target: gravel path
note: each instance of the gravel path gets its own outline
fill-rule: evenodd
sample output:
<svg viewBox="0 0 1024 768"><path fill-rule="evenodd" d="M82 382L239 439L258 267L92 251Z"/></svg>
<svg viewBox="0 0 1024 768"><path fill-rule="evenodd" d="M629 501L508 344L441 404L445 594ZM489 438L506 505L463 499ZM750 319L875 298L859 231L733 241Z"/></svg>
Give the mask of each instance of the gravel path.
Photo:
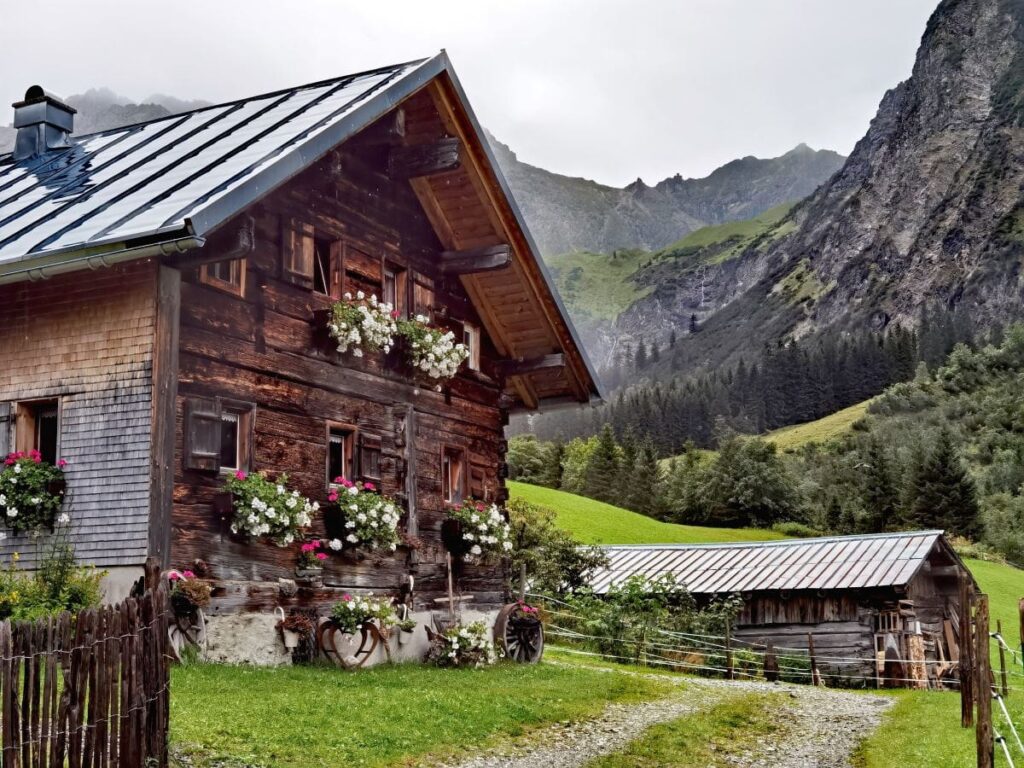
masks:
<svg viewBox="0 0 1024 768"><path fill-rule="evenodd" d="M592 759L621 749L653 725L675 719L709 707L729 697L749 692L780 692L791 696L790 706L784 712L786 727L782 738L761 741L744 754L723 756L723 764L745 768L846 768L850 754L857 744L878 725L884 712L893 702L888 698L800 686L776 685L752 682L733 682L689 678L679 692L655 701L632 705L611 704L597 719L552 726L531 734L528 743L501 747L447 766L452 768L571 768L585 765Z"/></svg>

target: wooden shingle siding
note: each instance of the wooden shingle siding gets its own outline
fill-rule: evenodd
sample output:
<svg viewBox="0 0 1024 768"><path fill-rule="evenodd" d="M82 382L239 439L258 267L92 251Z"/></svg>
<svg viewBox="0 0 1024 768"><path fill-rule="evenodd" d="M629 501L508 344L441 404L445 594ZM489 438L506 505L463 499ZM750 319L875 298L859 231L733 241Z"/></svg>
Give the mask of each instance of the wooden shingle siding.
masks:
<svg viewBox="0 0 1024 768"><path fill-rule="evenodd" d="M73 519L73 540L80 560L101 566L138 565L147 557L151 457L152 357L155 309L156 266L150 261L132 265L0 287L0 402L8 403L41 398L61 399L60 453L67 461L68 496L65 507ZM10 536L0 544L0 558L17 550L30 565L39 549L24 536Z"/></svg>

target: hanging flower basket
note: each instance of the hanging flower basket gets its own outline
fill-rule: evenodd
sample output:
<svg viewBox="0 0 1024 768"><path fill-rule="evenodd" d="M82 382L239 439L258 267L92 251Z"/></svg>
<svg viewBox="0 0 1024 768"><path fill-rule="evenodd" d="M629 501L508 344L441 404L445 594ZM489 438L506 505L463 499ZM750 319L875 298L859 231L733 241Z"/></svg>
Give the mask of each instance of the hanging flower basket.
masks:
<svg viewBox="0 0 1024 768"><path fill-rule="evenodd" d="M335 303L332 308L328 328L329 333L336 343L338 353L351 352L354 357L362 357L366 351L378 351L389 352L398 331L397 322L398 314L389 303L379 302L376 295L368 297L360 290L354 296L350 293L346 293L343 300Z"/></svg>
<svg viewBox="0 0 1024 768"><path fill-rule="evenodd" d="M53 529L57 522L68 522L66 515L60 514L67 487L63 472L66 462L61 460L55 465L42 460L42 456L37 450L26 452L16 452L8 455L0 468L0 516L7 527L17 532L47 528Z"/></svg>
<svg viewBox="0 0 1024 768"><path fill-rule="evenodd" d="M194 573L189 570L172 570L167 576L171 583L170 602L176 617L195 617L201 609L205 608L210 604L212 588L209 582L196 578Z"/></svg>
<svg viewBox="0 0 1024 768"><path fill-rule="evenodd" d="M326 546L335 551L350 548L360 548L368 550L395 551L401 539L398 528L402 512L394 500L379 493L373 483L354 483L343 478L335 478L336 488L332 489L328 499L334 505L330 532L335 535Z"/></svg>
<svg viewBox="0 0 1024 768"><path fill-rule="evenodd" d="M442 540L448 550L453 556L462 557L471 562L496 558L506 554L512 550L511 528L500 507L495 504L468 499L460 504L449 506L447 510L448 517L442 524Z"/></svg>
<svg viewBox="0 0 1024 768"><path fill-rule="evenodd" d="M227 480L226 489L232 493L234 511L231 527L231 533L253 539L265 537L280 547L287 547L302 536L303 532L311 525L313 516L319 511L319 504L301 496L298 491L287 489L288 475L280 474L275 483L260 473L247 474L239 470Z"/></svg>
<svg viewBox="0 0 1024 768"><path fill-rule="evenodd" d="M405 340L408 360L414 371L432 381L441 381L450 379L456 375L460 367L469 356L469 351L464 344L457 342L453 332L430 326L427 318L418 314L413 320L403 320L398 322L398 332Z"/></svg>

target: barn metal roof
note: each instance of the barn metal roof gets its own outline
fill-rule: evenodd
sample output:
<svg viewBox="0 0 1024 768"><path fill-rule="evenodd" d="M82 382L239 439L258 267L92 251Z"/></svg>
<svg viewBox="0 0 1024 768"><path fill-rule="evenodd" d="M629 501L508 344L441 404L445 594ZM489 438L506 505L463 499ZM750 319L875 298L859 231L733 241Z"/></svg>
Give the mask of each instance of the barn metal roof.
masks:
<svg viewBox="0 0 1024 768"><path fill-rule="evenodd" d="M829 537L763 542L695 545L610 546L603 548L610 560L609 567L595 572L590 579L591 586L599 595L637 573L652 578L671 573L693 594L720 594L757 591L798 590L836 590L903 586L911 580L944 533L938 530L903 533Z"/></svg>
<svg viewBox="0 0 1024 768"><path fill-rule="evenodd" d="M31 161L14 162L12 155L0 155L0 268L7 263L145 237L202 235L298 171L368 122L368 114L379 114L392 104L394 99L374 100L402 80L407 87L417 85L424 59L216 106L81 137L75 136L73 149L44 155Z"/></svg>

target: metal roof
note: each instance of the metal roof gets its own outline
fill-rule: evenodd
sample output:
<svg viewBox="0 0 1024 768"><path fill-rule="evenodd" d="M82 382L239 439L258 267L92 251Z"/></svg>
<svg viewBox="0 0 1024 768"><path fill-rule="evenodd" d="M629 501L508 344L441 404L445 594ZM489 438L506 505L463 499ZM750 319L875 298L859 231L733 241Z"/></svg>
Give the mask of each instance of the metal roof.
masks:
<svg viewBox="0 0 1024 768"><path fill-rule="evenodd" d="M637 573L650 578L672 573L693 594L722 594L754 591L833 590L904 586L912 579L943 535L941 530L902 533L829 537L778 541L699 545L605 546L609 567L594 572L590 578L591 587L600 595Z"/></svg>
<svg viewBox="0 0 1024 768"><path fill-rule="evenodd" d="M0 155L0 269L7 263L158 236L204 234L310 163L373 119L364 112L362 121L351 118L395 83L419 84L415 74L425 59L215 106L77 138L72 149L16 163L11 155ZM383 113L391 103L373 104L373 114Z"/></svg>

